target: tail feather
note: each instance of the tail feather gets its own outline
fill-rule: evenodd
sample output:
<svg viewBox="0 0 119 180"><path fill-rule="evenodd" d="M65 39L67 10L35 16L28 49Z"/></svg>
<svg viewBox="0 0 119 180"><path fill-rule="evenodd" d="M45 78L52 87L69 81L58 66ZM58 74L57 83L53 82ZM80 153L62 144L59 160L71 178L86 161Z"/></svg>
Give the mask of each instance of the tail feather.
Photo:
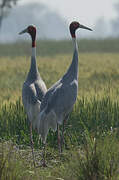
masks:
<svg viewBox="0 0 119 180"><path fill-rule="evenodd" d="M37 130L38 132L41 136L42 141L45 143L46 141L47 135L50 128L54 131L58 130L57 129L57 120L56 115L54 111L50 111L47 115L44 109L42 112L41 111L38 117L37 124Z"/></svg>

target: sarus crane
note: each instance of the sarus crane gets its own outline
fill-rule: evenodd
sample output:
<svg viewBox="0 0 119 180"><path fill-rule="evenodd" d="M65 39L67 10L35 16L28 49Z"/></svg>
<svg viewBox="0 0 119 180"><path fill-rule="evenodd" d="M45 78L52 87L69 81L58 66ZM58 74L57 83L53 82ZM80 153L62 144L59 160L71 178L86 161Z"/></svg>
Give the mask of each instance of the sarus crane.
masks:
<svg viewBox="0 0 119 180"><path fill-rule="evenodd" d="M35 160L33 146L32 128L36 128L37 121L37 117L40 111L40 107L41 103L43 97L47 91L46 85L45 84L41 77L39 72L38 69L36 61L36 28L34 25L30 25L25 29L18 34L28 33L31 37L32 41L32 47L31 64L30 69L26 79L23 85L22 92L22 100L24 107L25 110L27 114L27 118L30 124L30 137L32 152L34 167L35 165Z"/></svg>
<svg viewBox="0 0 119 180"><path fill-rule="evenodd" d="M72 38L74 51L73 54L73 58L71 64L68 69L67 71L62 78L58 81L50 88L48 90L42 100L40 108L39 118L37 126L37 130L38 132L41 136L41 138L44 144L43 155L44 153L44 166L46 165L45 158L45 145L48 132L50 128L54 131L59 130L59 125L60 125L68 118L69 114L72 110L77 98L78 88L78 47L76 39L76 30L79 28L86 29L91 31L93 30L83 25L78 22L72 22L69 27L71 36ZM58 133L58 142L60 150L61 152L60 134Z"/></svg>

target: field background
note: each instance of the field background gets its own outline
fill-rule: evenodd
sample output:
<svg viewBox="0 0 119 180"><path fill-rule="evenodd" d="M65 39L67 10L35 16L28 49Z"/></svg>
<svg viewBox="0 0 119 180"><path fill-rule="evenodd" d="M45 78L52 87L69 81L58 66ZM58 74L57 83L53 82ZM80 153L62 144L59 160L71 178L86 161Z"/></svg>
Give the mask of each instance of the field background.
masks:
<svg viewBox="0 0 119 180"><path fill-rule="evenodd" d="M59 157L57 150L57 137L56 133L49 132L47 143L47 153L46 157L49 167L45 169L41 168L34 169L32 162L31 151L29 145L29 128L26 120L26 116L21 101L21 93L22 85L28 72L30 65L30 57L31 51L29 42L18 42L11 44L0 44L0 136L1 140L0 159L0 178L3 179L44 179L56 179L60 178L70 180L99 180L118 180L119 166L119 129L119 87L119 39L107 39L103 40L82 40L78 41L79 47L79 87L78 98L70 117L65 133L65 143L63 155ZM37 41L37 62L40 73L48 88L60 78L66 71L71 62L73 50L71 41ZM42 144L38 144L38 136L34 131L34 144L36 152L37 161L41 159L41 156L37 154L41 152Z"/></svg>
<svg viewBox="0 0 119 180"><path fill-rule="evenodd" d="M118 95L118 90L119 62L118 60L119 56L118 51L119 53L119 39L108 39L104 40L82 40L78 41L79 47L79 96L90 96L94 93L101 93L101 91L111 90L115 91L112 96ZM0 88L1 89L0 94L0 100L4 101L5 100L13 100L21 95L21 91L22 85L24 81L30 66L30 56L31 54L30 43L26 42L17 42L12 44L0 44L0 60L1 64L0 69L0 75L1 79ZM37 46L37 63L42 77L46 83L48 88L62 76L66 71L70 63L71 63L73 50L71 41L38 41Z"/></svg>

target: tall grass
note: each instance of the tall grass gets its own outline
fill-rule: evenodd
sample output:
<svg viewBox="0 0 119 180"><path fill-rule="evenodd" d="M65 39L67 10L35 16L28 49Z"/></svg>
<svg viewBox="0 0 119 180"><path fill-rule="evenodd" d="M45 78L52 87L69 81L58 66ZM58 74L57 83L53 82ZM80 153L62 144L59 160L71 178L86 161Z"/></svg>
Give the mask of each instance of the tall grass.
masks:
<svg viewBox="0 0 119 180"><path fill-rule="evenodd" d="M2 143L4 142L0 143L0 180L13 180L17 179L17 180L19 179L20 180L22 176L24 176L24 175L28 173L27 172L23 175L23 167L21 161L19 157L18 159L18 155L15 151L13 144L9 142L6 142Z"/></svg>
<svg viewBox="0 0 119 180"><path fill-rule="evenodd" d="M22 157L16 156L16 150L13 150L13 145L9 145L7 152L1 148L3 154L0 158L1 164L0 168L1 174L5 179L7 173L8 175L8 179L12 176L20 173L24 163L23 160L25 160L26 166L23 170L26 176L26 180L30 178L30 170L33 174L31 179L38 179L39 176L46 178L49 173L50 179L55 179L59 177L64 179L81 180L101 180L114 180L118 179L119 161L119 139L118 134L119 128L119 103L112 101L110 97L105 96L101 99L97 99L96 97L91 98L90 100L85 98L78 99L76 104L69 118L68 125L67 123L64 135L65 139L64 148L64 154L60 159L57 155L57 135L51 131L49 132L47 140L47 147L48 149L46 157L47 161L55 168L53 169L48 169L40 174L38 173L42 171L40 171L35 174L33 168L28 164L32 162L32 156L29 162L29 152L28 148L30 143L28 122L26 120L26 116L20 99L13 103L9 103L1 105L0 112L0 133L1 141L5 140L12 140L12 144L15 144L15 149L18 145L22 145L22 150L24 146L27 151L23 151ZM39 152L40 144L38 142L39 139L37 134L34 130L33 133L34 145ZM14 158L18 160L16 161L12 162L10 158ZM52 158L56 161L52 162ZM58 162L58 165L54 164ZM11 166L14 169L10 169ZM49 149L53 148L54 150ZM18 161L17 165L15 164Z"/></svg>
<svg viewBox="0 0 119 180"><path fill-rule="evenodd" d="M82 98L84 99L79 99L76 104L73 111L70 116L66 129L65 135L66 143L70 142L76 145L78 145L82 143L84 136L86 131L90 132L96 138L101 135L103 136L105 135L112 129L118 128L119 124L119 106L118 102L111 102L113 101L109 97L105 97L99 100L95 98L93 98L89 100ZM0 137L4 139L12 139L19 144L24 144L29 145L29 123L27 122L25 113L20 99L15 103L11 103L2 105L0 109ZM54 146L57 142L56 133L50 132L48 136L48 143L50 146ZM37 146L38 140L38 136L36 132L34 130L34 141L36 146Z"/></svg>
<svg viewBox="0 0 119 180"><path fill-rule="evenodd" d="M72 158L69 163L66 167L68 176L66 179L70 179L75 180L79 179L80 180L118 180L119 178L119 173L118 175L119 169L119 142L118 144L119 139L115 136L118 134L114 133L111 133L111 132L106 136L102 138L101 136L97 138L94 138L88 131L85 135L85 141L77 153L73 153Z"/></svg>

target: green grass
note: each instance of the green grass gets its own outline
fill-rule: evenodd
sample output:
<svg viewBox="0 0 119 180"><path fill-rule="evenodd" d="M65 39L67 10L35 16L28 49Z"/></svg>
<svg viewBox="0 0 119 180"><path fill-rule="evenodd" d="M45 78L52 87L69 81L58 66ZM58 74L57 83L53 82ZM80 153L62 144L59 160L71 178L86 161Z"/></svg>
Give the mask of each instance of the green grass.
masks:
<svg viewBox="0 0 119 180"><path fill-rule="evenodd" d="M86 131L90 132L94 137L98 137L98 134L103 136L113 129L118 128L119 124L119 111L118 113L119 106L118 102L112 102L112 100L108 97L103 97L101 100L93 98L89 100L83 98L78 100L70 116L67 127L66 128L65 136L66 146L67 146L71 143L75 145L79 145L82 143L85 132ZM3 104L0 110L0 137L7 140L12 139L14 139L14 143L28 145L30 140L29 137L29 129L25 114L21 100L19 100L15 103ZM57 134L50 131L49 135L48 136L48 145L51 147L56 147L57 145ZM37 148L38 147L37 142L38 144L38 136L36 132L34 131L34 144Z"/></svg>
<svg viewBox="0 0 119 180"><path fill-rule="evenodd" d="M119 52L119 48L118 43L119 45L119 39L117 38L115 39L93 39L86 40L88 39L82 39L78 41L80 52L85 53L94 53L92 52L101 53L117 53ZM67 54L73 53L72 52L72 44L71 39L69 40L54 41L50 40L41 40L37 41L37 55L39 55L43 57L46 56L50 57L58 55ZM28 55L29 57L30 49L29 51L30 43L25 41L24 41L20 41L18 42L6 44L0 44L0 56L11 57L24 56Z"/></svg>
<svg viewBox="0 0 119 180"><path fill-rule="evenodd" d="M22 85L26 77L30 64L30 48L28 43L18 43L6 45L0 45L1 52L0 59L0 123L0 180L35 180L39 179L48 180L55 180L59 178L67 180L119 180L119 108L119 92L118 88L119 80L119 65L118 40L109 39L107 40L81 40L79 43L79 86L78 99L69 118L69 120L64 133L65 141L63 154L59 156L57 148L57 133L50 131L47 138L47 148L46 159L48 166L46 169L41 167L34 169L32 160L32 156L30 146L29 127L21 100L21 93ZM46 42L40 41L38 44L38 51L37 62L40 73L46 83L48 88L60 78L66 71L71 62L72 56L72 45L69 41L61 42ZM33 136L37 165L41 159L42 145L36 132L33 130ZM23 57L21 55L23 51Z"/></svg>
<svg viewBox="0 0 119 180"><path fill-rule="evenodd" d="M84 139L83 144L76 148L71 148L71 146L69 150L64 150L64 152L60 157L55 149L47 148L46 158L48 167L46 168L40 167L34 168L32 164L32 157L30 148L21 149L16 145L11 142L4 142L0 144L0 170L1 180L13 180L30 179L37 180L41 179L50 180L60 179L73 180L94 180L92 179L101 180L118 180L119 176L118 171L119 173L119 145L117 136L118 136L117 132L113 133L111 131L105 136L96 138L92 136L89 132L85 132L85 136ZM35 155L38 163L41 159L41 149L35 151Z"/></svg>
<svg viewBox="0 0 119 180"><path fill-rule="evenodd" d="M16 101L16 103L4 104L1 109L0 114L0 131L1 143L4 139L4 141L12 140L12 148L14 145L14 150L11 151L11 145L8 144L8 150L6 154L4 151L7 151L3 149L2 153L6 155L0 157L1 165L1 173L5 180L6 175L8 179L14 176L14 179L39 179L39 177L46 179L55 179L59 177L65 179L79 180L77 179L86 180L98 179L105 180L114 180L119 179L118 173L119 169L119 163L118 165L119 157L119 106L119 102L113 102L110 98L105 96L101 100L94 98L88 100L84 98L78 100L70 117L64 133L65 140L64 149L64 153L60 156L58 155L57 144L57 134L50 131L47 138L47 147L46 160L49 168L44 169L40 166L38 169L34 169L32 162L32 158L31 151L29 146L30 142L30 134L28 124L26 121L26 117L20 100ZM34 130L33 133L34 147L36 148L35 153L36 159L38 164L42 158L41 153L42 149L42 145L36 132ZM19 173L20 178L17 177ZM11 160L16 159L13 161Z"/></svg>

